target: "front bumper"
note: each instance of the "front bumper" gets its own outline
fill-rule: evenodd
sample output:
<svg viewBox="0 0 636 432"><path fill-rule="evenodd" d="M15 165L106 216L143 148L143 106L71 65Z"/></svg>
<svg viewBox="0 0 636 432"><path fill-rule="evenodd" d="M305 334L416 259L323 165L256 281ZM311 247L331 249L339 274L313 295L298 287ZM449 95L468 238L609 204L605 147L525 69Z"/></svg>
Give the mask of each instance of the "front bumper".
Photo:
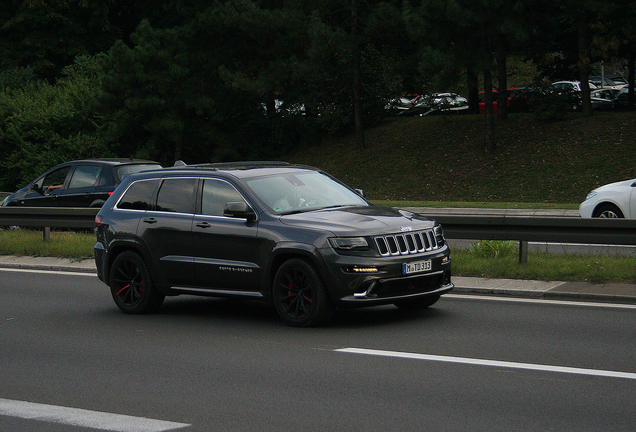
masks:
<svg viewBox="0 0 636 432"><path fill-rule="evenodd" d="M375 258L367 257L345 256L335 254L325 257L328 264L329 271L332 281L327 283L330 295L333 301L343 306L390 304L400 300L442 295L455 288L451 281L451 263L448 246L438 251L414 255L391 257L379 257ZM430 270L412 274L403 274L403 264L430 259L432 265ZM358 272L353 269L376 269L376 271L366 271Z"/></svg>

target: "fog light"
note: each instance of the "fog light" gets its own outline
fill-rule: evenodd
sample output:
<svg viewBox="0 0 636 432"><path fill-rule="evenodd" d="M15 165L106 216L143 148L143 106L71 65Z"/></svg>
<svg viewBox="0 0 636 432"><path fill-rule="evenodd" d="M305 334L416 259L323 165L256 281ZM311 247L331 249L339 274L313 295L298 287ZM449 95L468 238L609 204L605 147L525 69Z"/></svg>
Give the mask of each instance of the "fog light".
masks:
<svg viewBox="0 0 636 432"><path fill-rule="evenodd" d="M350 273L376 273L379 271L377 267L373 266L364 267L354 266L348 266L350 267L345 267L343 268L345 272Z"/></svg>

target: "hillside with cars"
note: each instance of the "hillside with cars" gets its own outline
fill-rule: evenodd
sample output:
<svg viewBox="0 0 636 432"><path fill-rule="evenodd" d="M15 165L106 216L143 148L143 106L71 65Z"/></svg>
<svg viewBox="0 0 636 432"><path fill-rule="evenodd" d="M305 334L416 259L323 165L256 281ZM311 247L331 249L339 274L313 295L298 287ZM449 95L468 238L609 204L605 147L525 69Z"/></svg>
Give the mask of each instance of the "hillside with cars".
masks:
<svg viewBox="0 0 636 432"><path fill-rule="evenodd" d="M371 200L423 200L428 201L580 203L593 188L607 183L636 177L636 112L599 112L587 119L578 113L570 113L561 121L542 121L532 114L513 114L505 121L496 121L495 130L496 150L491 154L484 153L484 115L452 115L392 118L366 131L367 148L360 150L355 149L354 136L335 137L286 156L287 160L319 166L353 187L363 188Z"/></svg>

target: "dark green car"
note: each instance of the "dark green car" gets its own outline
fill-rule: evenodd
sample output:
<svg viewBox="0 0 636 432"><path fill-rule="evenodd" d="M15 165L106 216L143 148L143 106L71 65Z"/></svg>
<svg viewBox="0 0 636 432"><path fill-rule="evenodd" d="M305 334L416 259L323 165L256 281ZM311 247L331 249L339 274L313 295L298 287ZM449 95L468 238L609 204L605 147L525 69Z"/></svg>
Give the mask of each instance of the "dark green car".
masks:
<svg viewBox="0 0 636 432"><path fill-rule="evenodd" d="M100 207L108 198L117 186L127 175L146 170L162 168L160 164L152 161L135 159L88 159L71 161L60 164L48 170L19 190L5 198L1 206L56 207Z"/></svg>

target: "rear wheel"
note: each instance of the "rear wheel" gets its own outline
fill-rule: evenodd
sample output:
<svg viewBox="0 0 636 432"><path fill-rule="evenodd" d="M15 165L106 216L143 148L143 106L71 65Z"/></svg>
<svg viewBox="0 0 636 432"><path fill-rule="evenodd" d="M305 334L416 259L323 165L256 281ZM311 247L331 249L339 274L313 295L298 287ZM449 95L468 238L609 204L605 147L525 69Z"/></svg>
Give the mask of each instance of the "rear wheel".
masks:
<svg viewBox="0 0 636 432"><path fill-rule="evenodd" d="M137 253L130 251L125 251L116 257L111 268L109 281L110 281L111 294L117 306L125 313L136 314L151 313L156 311L161 305L165 297L159 293L152 283L146 266L143 260Z"/></svg>
<svg viewBox="0 0 636 432"><path fill-rule="evenodd" d="M605 204L596 209L594 213L594 217L603 218L624 218L622 211L616 206L612 204Z"/></svg>
<svg viewBox="0 0 636 432"><path fill-rule="evenodd" d="M295 326L312 326L324 323L332 316L333 308L327 294L323 283L314 267L303 259L289 259L279 268L274 278L272 292L274 304L279 315L287 324Z"/></svg>
<svg viewBox="0 0 636 432"><path fill-rule="evenodd" d="M395 302L394 304L401 309L407 311L415 311L427 308L435 303L440 299L440 295L436 295L434 296L426 297L417 299L403 300Z"/></svg>

